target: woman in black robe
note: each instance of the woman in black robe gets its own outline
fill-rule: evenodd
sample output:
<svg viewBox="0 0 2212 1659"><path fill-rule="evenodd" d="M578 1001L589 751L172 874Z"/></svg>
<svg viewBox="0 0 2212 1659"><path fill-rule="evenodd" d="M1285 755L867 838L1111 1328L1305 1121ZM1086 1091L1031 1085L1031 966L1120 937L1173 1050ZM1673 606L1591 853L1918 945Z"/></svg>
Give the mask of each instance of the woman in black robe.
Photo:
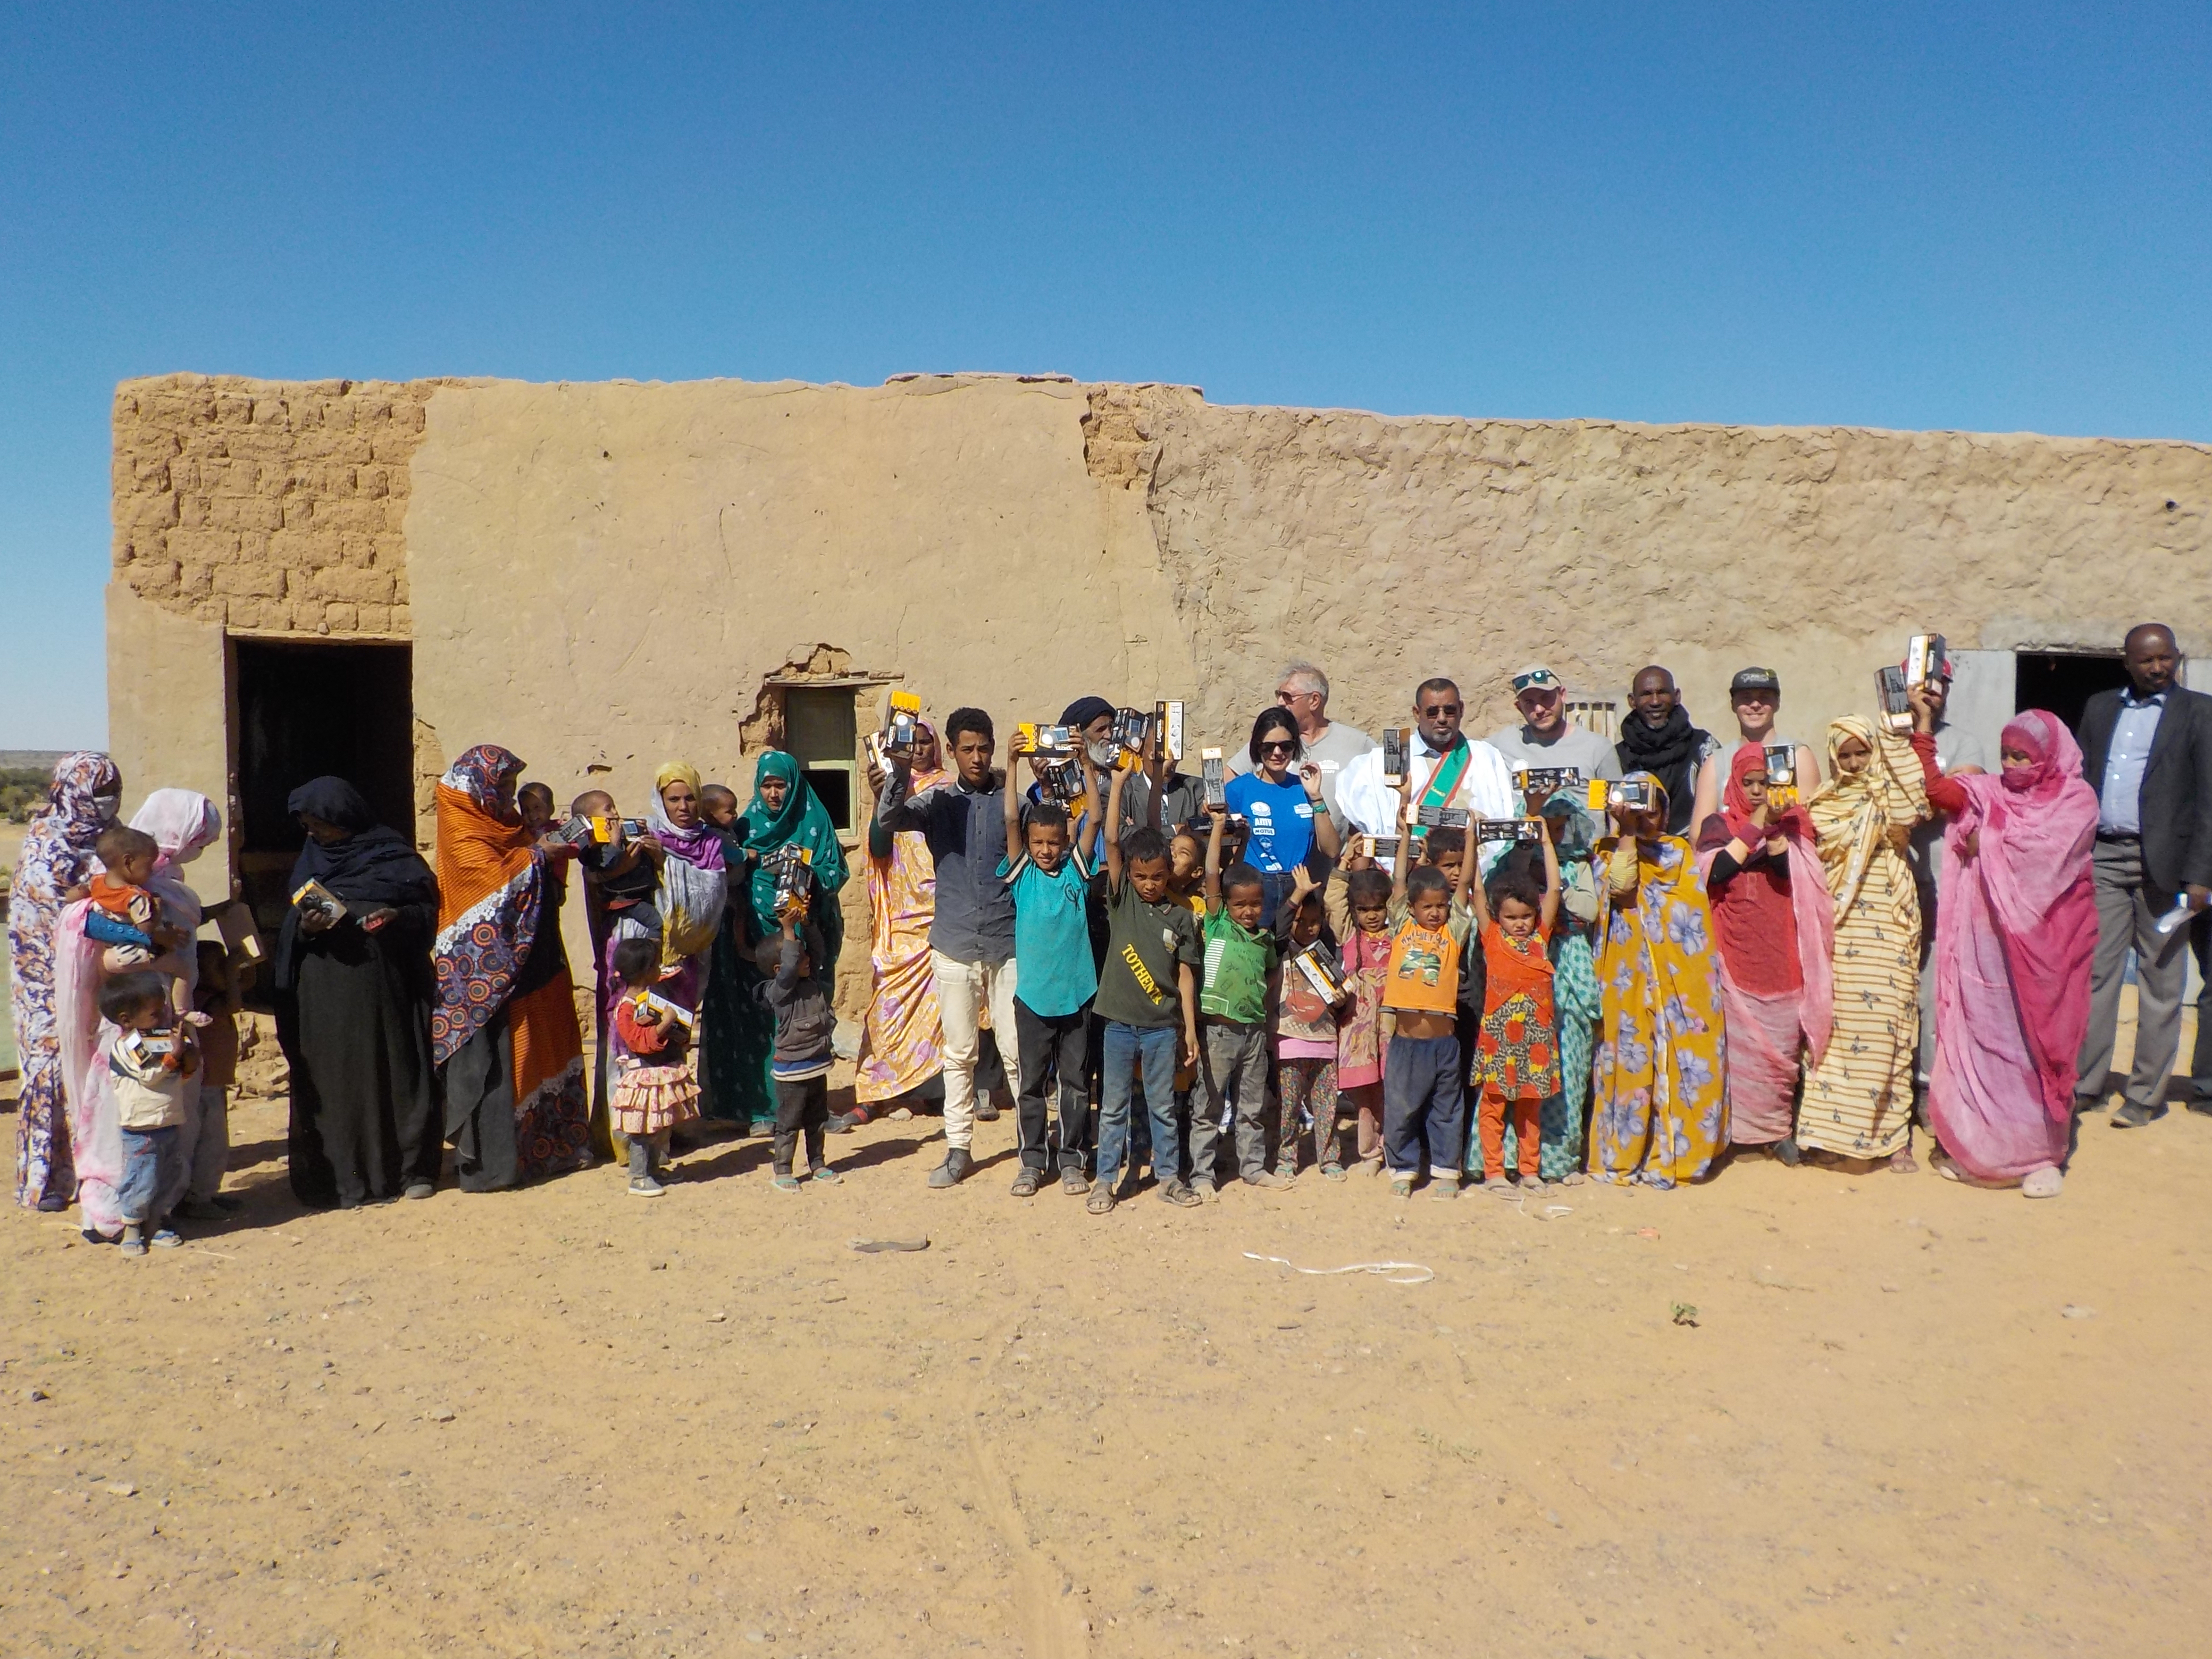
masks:
<svg viewBox="0 0 2212 1659"><path fill-rule="evenodd" d="M428 1022L435 990L429 950L435 936L438 890L429 866L397 831L378 823L365 798L343 780L325 776L292 793L287 805L308 836L289 878L295 895L311 879L342 901L345 912L334 921L295 904L283 920L275 960L277 1034L290 1070L289 1174L295 1196L309 1206L349 1208L397 1197L428 1198L434 1192L443 1153L442 1115L436 1098Z"/></svg>

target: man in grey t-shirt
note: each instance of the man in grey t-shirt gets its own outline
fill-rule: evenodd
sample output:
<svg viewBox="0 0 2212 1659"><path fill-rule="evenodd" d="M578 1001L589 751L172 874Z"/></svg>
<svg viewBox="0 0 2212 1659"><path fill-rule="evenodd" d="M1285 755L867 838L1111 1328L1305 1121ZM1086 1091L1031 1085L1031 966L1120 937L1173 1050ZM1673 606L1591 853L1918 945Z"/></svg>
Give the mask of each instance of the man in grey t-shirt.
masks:
<svg viewBox="0 0 2212 1659"><path fill-rule="evenodd" d="M1346 824L1336 798L1337 780L1346 763L1377 747L1374 738L1343 723L1328 721L1326 711L1330 686L1324 672L1314 664L1300 661L1289 664L1278 682L1277 701L1297 721L1303 750L1301 759L1312 761L1322 769L1321 795L1341 831ZM1250 771L1253 764L1246 746L1229 747L1225 770L1232 776Z"/></svg>
<svg viewBox="0 0 2212 1659"><path fill-rule="evenodd" d="M1516 772L1528 768L1574 769L1586 782L1597 779L1616 781L1622 775L1614 744L1599 734L1569 720L1565 714L1564 683L1546 665L1536 663L1516 672L1510 682L1523 723L1500 727L1486 739Z"/></svg>

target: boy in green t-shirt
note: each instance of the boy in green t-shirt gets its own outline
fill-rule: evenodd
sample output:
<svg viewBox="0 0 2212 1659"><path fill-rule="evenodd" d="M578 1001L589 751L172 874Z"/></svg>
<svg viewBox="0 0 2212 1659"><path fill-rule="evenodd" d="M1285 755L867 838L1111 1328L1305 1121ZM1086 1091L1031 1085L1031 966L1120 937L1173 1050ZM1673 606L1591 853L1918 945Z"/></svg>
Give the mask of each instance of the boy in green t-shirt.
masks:
<svg viewBox="0 0 2212 1659"><path fill-rule="evenodd" d="M1194 1187L1207 1196L1215 1192L1215 1165L1224 1103L1234 1103L1237 1158L1244 1182L1276 1188L1290 1185L1292 1178L1266 1168L1267 1146L1264 1122L1268 1060L1267 1012L1278 958L1272 934L1257 927L1265 903L1264 881L1258 869L1243 861L1220 869L1226 806L1208 806L1212 821L1206 852L1203 968L1199 1002L1206 1099L1193 1115L1189 1140Z"/></svg>

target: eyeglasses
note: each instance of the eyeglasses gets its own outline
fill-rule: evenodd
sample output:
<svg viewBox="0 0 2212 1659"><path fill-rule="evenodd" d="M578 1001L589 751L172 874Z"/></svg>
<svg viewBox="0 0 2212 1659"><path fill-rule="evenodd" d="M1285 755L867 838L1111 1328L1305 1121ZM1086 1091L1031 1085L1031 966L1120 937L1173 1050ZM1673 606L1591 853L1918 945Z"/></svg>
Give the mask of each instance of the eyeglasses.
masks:
<svg viewBox="0 0 2212 1659"><path fill-rule="evenodd" d="M1302 698L1319 699L1321 693L1284 687L1278 690L1276 695L1279 702L1287 704Z"/></svg>

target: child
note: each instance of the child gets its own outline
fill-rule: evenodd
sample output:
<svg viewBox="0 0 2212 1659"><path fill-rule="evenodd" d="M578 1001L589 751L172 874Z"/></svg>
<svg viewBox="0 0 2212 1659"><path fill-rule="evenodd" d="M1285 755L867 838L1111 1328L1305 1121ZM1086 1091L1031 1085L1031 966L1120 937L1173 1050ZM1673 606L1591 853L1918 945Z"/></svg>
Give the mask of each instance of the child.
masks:
<svg viewBox="0 0 2212 1659"><path fill-rule="evenodd" d="M190 1137L188 1168L175 1172L172 1180L184 1189L177 1213L198 1221L223 1219L240 1204L219 1190L228 1166L228 1091L234 1086L240 1042L236 1018L242 1004L228 954L221 943L203 940L196 945L198 975L193 994L194 1008L206 1018L196 1033L199 1055L197 1127Z"/></svg>
<svg viewBox="0 0 2212 1659"><path fill-rule="evenodd" d="M185 933L163 922L159 902L145 885L159 857L159 845L151 835L119 824L101 832L95 847L103 868L90 879L91 908L111 926L100 931L128 939L122 930L144 937L150 943L143 946L133 939L107 945L102 963L111 974L150 967L172 979L183 977L183 961L172 953L187 939Z"/></svg>
<svg viewBox="0 0 2212 1659"><path fill-rule="evenodd" d="M1559 866L1547 819L1540 817L1545 878L1540 891L1516 860L1491 882L1474 885L1473 900L1486 970L1483 1013L1469 1085L1479 1091L1478 1116L1485 1187L1491 1191L1507 1190L1503 1164L1503 1136L1509 1107L1513 1119L1518 1176L1522 1186L1540 1188L1540 1116L1543 1103L1561 1088L1549 944L1558 915L1560 891Z"/></svg>
<svg viewBox="0 0 2212 1659"><path fill-rule="evenodd" d="M1462 857L1455 882L1434 863L1412 868L1410 857L1396 860L1391 915L1394 925L1382 1006L1395 1019L1385 1069L1384 1157L1396 1196L1408 1196L1418 1176L1425 1141L1434 1198L1456 1198L1464 1133L1465 1090L1456 1021L1462 955L1471 933L1471 917L1462 910L1474 859Z"/></svg>
<svg viewBox="0 0 2212 1659"><path fill-rule="evenodd" d="M1224 1105L1234 1103L1236 1148L1240 1173L1245 1182L1267 1188L1291 1185L1291 1177L1267 1169L1263 1118L1267 1090L1267 1000L1278 958L1273 936L1257 926L1267 903L1261 872L1240 860L1224 873L1219 864L1226 809L1212 806L1206 869L1205 951L1199 1000L1207 1104L1193 1116L1190 1138L1194 1182L1203 1194L1215 1191L1215 1163Z"/></svg>
<svg viewBox="0 0 2212 1659"><path fill-rule="evenodd" d="M1172 890L1169 849L1158 831L1145 825L1124 836L1120 833L1125 773L1115 773L1103 815L1109 945L1094 1006L1102 1021L1102 1074L1097 1173L1088 1208L1103 1214L1113 1208L1128 1141L1132 1085L1141 1064L1152 1139L1152 1168L1163 1201L1185 1208L1201 1202L1196 1193L1179 1177L1181 1147L1174 1091L1179 1034L1188 1054L1200 1052L1195 970L1200 958L1197 923L1189 907Z"/></svg>
<svg viewBox="0 0 2212 1659"><path fill-rule="evenodd" d="M109 1068L124 1160L116 1202L125 1227L120 1246L125 1255L144 1256L149 1245L172 1249L182 1243L159 1206L177 1159L179 1129L184 1120L183 1086L197 1064L191 1037L173 1026L167 983L158 972L125 972L108 981L99 994L100 1014L121 1030L110 1048Z"/></svg>
<svg viewBox="0 0 2212 1659"><path fill-rule="evenodd" d="M1350 995L1334 1002L1323 996L1295 959L1295 955L1324 937L1322 890L1303 864L1293 873L1292 886L1279 912L1288 928L1288 958L1279 970L1274 1024L1277 1087L1280 1107L1276 1166L1279 1174L1294 1178L1297 1169L1301 1117L1311 1116L1316 1164L1327 1179L1342 1181L1346 1175L1338 1157L1336 1127L1339 1103L1337 1078L1338 1009L1352 1001Z"/></svg>
<svg viewBox="0 0 2212 1659"><path fill-rule="evenodd" d="M517 792L516 803L525 829L533 841L541 838L555 826L555 801L550 787L541 782L533 781L522 784Z"/></svg>
<svg viewBox="0 0 2212 1659"><path fill-rule="evenodd" d="M835 1021L828 986L814 973L814 963L828 959L822 936L813 921L787 908L780 918L780 933L763 940L754 960L761 974L774 976L757 994L774 1016L775 1030L769 1066L779 1105L772 1153L775 1187L782 1191L799 1191L801 1183L793 1172L794 1152L803 1131L811 1176L817 1184L836 1184L840 1178L827 1163L823 1145L829 1113L826 1079L833 1061L832 1042Z"/></svg>
<svg viewBox="0 0 2212 1659"><path fill-rule="evenodd" d="M1389 1035L1382 997L1392 945L1390 877L1375 866L1366 837L1358 850L1333 869L1326 890L1326 912L1346 969L1353 979L1352 995L1338 1017L1337 1086L1340 1102L1352 1107L1358 1119L1358 1158L1378 1170L1382 1167L1383 1057Z"/></svg>
<svg viewBox="0 0 2212 1659"><path fill-rule="evenodd" d="M1006 853L997 872L1014 902L1015 994L1013 1004L1018 1065L1017 1135L1019 1165L1010 1191L1019 1199L1035 1195L1048 1169L1046 1090L1057 1085L1058 1159L1062 1191L1080 1195L1091 1190L1084 1171L1089 1123L1085 1064L1089 1023L1098 982L1088 923L1091 872L1064 805L1041 799L1025 805L1012 787L1001 790ZM1095 838L1099 818L1097 770L1086 754L1082 759L1085 781L1083 822ZM1103 1214L1112 1207L1112 1194L1105 1192L1090 1212Z"/></svg>
<svg viewBox="0 0 2212 1659"><path fill-rule="evenodd" d="M611 1024L611 1112L613 1128L629 1140L629 1193L647 1198L663 1194L670 1129L698 1118L698 1086L687 1063L690 1032L674 1011L650 1006L646 999L660 977L660 951L657 940L631 937L615 943L613 962L623 988Z"/></svg>

